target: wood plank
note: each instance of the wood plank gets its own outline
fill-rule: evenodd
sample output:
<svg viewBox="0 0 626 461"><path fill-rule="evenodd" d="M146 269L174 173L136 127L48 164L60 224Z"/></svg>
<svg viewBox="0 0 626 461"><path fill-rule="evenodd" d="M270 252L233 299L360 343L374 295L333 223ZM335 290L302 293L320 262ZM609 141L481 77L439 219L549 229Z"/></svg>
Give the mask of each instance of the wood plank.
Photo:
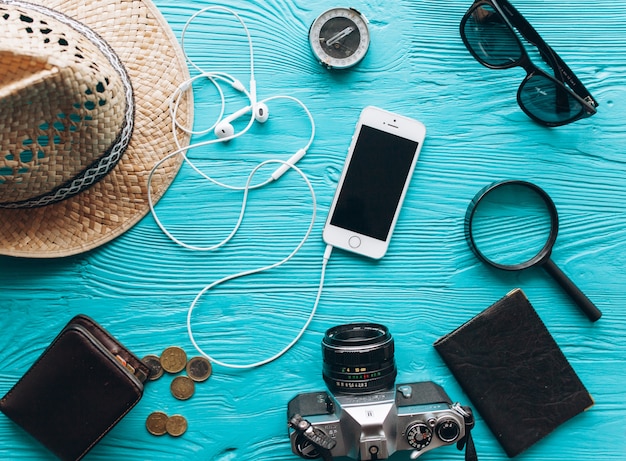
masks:
<svg viewBox="0 0 626 461"><path fill-rule="evenodd" d="M329 1L261 0L257 2L234 0L227 4L241 14L253 35L259 99L281 94L300 98L311 110L317 124L314 144L298 166L309 176L317 197L317 215L312 236L292 261L277 269L225 283L204 294L193 314L193 330L200 345L220 359L246 364L266 357L286 345L307 319L317 292L324 249L321 233L359 111L369 103L419 119L428 127L426 140L389 252L382 261L374 262L336 250L329 261L320 307L307 332L283 358L255 370L237 371L215 366L213 376L186 402L177 401L169 393L170 375L148 384L142 400L84 460L120 459L241 461L264 460L296 461L287 438L286 405L296 394L324 389L320 342L326 328L361 319L388 325L395 339L399 382L434 381L444 386L452 399L471 404L431 344L517 286L524 290L597 403L592 409L568 422L516 459L624 461L626 450L624 431L626 392L626 297L624 271L626 264L626 131L626 2L613 0L554 2L515 0L514 4L558 52L601 103L596 116L553 130L531 122L515 103L515 92L525 73L521 69L492 71L473 60L461 42L457 25L471 2L397 1L369 0L356 6L369 18L373 43L364 61L352 70L331 73L314 62L307 41L307 29L318 14L336 4ZM7 392L75 313L86 313L101 323L138 355L157 354L170 345L181 345L189 356L197 354L187 335L186 318L193 299L204 287L230 274L268 265L289 254L306 231L313 204L304 183L291 171L277 183L252 193L240 233L224 248L210 252L187 251L167 239L150 215L118 239L89 253L64 259L37 261L0 257L0 394ZM508 177L536 182L552 196L560 213L560 232L552 257L605 314L592 325L541 268L506 274L482 265L466 246L463 229L465 210L474 194L486 184ZM232 184L243 185L250 170L267 158L287 159L307 142L309 127L305 113L291 101L270 101L270 120L228 144L194 149L189 154L202 170ZM196 245L212 245L227 236L237 219L242 195L210 185L185 165L157 209L160 218L178 236ZM208 70L229 72L248 85L248 47L237 23L230 18L207 15L189 32L186 51ZM54 459L3 415L0 419L0 459ZM180 438L151 436L145 429L145 418L154 410L184 414L190 430ZM154 0L179 38L185 21L201 8L219 3L195 0ZM207 82L195 86L196 128L209 128L219 111L217 91ZM480 461L505 460L506 456L478 413L474 437ZM422 459L464 459L453 446L426 453ZM226 90L227 114L248 104L231 88Z"/></svg>

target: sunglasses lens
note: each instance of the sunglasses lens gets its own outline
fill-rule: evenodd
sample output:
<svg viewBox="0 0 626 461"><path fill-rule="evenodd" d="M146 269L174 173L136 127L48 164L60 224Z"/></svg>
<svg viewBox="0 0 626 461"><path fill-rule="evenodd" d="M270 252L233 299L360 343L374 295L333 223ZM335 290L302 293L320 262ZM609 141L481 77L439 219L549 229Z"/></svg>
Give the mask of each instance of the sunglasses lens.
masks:
<svg viewBox="0 0 626 461"><path fill-rule="evenodd" d="M515 34L505 22L501 15L490 6L486 4L480 4L468 12L462 31L466 44L478 60L487 65L495 67L507 67L522 58L522 50Z"/></svg>
<svg viewBox="0 0 626 461"><path fill-rule="evenodd" d="M522 84L519 93L519 102L523 109L531 115L544 122L550 124L564 124L579 118L584 111L582 104L570 94L567 89L556 81L542 75L533 75Z"/></svg>

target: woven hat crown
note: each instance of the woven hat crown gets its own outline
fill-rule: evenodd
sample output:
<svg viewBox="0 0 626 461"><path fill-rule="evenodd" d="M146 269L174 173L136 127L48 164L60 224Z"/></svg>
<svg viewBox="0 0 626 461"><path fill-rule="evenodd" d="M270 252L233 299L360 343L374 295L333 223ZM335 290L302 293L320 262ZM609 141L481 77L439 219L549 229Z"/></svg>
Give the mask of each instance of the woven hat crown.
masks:
<svg viewBox="0 0 626 461"><path fill-rule="evenodd" d="M75 195L101 179L116 165L130 141L133 124L133 99L130 81L123 66L111 48L94 32L86 26L52 10L25 8L13 5L0 5L0 124L0 207L31 207L47 205Z"/></svg>
<svg viewBox="0 0 626 461"><path fill-rule="evenodd" d="M156 203L172 183L183 161L182 156L166 157L189 142L189 134L180 132L175 137L169 112L170 96L190 77L184 53L172 29L152 0L0 0L0 255L35 258L66 257L91 250L118 237L139 222L149 211L150 202ZM178 119L183 126L191 126L193 119L193 93L187 92L178 111Z"/></svg>

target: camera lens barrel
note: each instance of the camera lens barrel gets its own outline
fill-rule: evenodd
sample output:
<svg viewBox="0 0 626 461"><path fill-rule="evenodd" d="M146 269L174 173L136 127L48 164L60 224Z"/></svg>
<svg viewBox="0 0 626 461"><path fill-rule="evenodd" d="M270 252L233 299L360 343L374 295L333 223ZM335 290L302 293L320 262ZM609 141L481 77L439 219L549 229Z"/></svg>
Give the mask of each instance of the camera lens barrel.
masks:
<svg viewBox="0 0 626 461"><path fill-rule="evenodd" d="M328 329L322 341L323 367L323 377L328 387L332 392L353 394L370 393L392 388L397 374L394 357L394 344L393 337L385 326L374 323L353 323L338 326Z"/></svg>

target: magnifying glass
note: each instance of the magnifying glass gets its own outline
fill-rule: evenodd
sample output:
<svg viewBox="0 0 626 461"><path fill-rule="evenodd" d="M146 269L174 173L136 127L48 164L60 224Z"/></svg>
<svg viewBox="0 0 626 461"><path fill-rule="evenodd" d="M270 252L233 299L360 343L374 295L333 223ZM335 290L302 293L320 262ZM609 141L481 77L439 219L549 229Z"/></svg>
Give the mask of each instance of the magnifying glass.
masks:
<svg viewBox="0 0 626 461"><path fill-rule="evenodd" d="M541 265L561 286L572 298L591 321L597 321L603 314L551 259L551 253L558 234L558 215L555 204L547 193L535 184L519 180L507 180L491 184L478 192L469 205L465 218L465 233L468 244L479 259L492 266L506 271L517 271Z"/></svg>

